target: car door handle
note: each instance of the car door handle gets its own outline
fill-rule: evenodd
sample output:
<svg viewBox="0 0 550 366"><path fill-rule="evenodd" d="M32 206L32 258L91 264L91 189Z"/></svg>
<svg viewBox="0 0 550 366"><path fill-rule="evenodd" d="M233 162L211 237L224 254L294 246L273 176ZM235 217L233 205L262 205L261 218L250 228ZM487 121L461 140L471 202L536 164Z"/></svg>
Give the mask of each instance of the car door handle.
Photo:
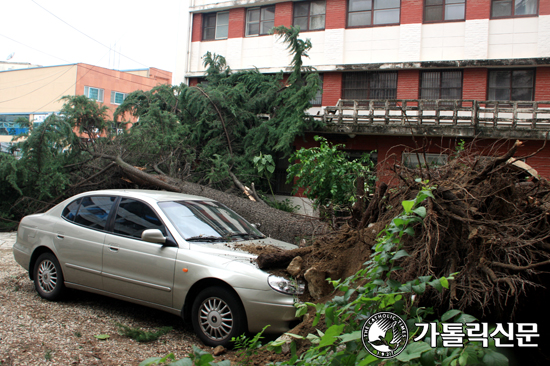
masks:
<svg viewBox="0 0 550 366"><path fill-rule="evenodd" d="M119 248L115 247L109 247L109 250L113 252L118 252Z"/></svg>
<svg viewBox="0 0 550 366"><path fill-rule="evenodd" d="M55 235L58 237L56 238L63 240L64 238L64 236L59 234Z"/></svg>

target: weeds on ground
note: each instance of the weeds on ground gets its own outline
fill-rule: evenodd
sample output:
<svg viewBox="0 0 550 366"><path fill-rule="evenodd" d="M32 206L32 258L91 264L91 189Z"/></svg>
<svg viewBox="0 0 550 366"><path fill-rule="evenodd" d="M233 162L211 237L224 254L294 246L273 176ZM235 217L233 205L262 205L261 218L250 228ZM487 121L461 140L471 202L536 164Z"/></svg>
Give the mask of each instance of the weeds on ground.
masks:
<svg viewBox="0 0 550 366"><path fill-rule="evenodd" d="M252 338L248 338L245 334L232 338L232 342L234 342L234 349L238 350L237 354L242 361L241 364L244 365L249 365L250 361L250 358L258 353L258 349L262 346L260 340L264 338L261 334L271 325L267 325L258 333Z"/></svg>
<svg viewBox="0 0 550 366"><path fill-rule="evenodd" d="M133 339L138 342L149 342L154 341L161 337L161 336L166 334L170 332L173 328L169 326L161 328L157 331L150 332L142 330L139 328L132 328L122 324L116 322L116 325L119 329L119 334Z"/></svg>
<svg viewBox="0 0 550 366"><path fill-rule="evenodd" d="M214 357L209 353L200 349L197 346L193 345L193 352L187 355L190 356L179 360L176 360L175 354L171 353L163 357L152 357L145 360L140 363L139 366L161 365L168 366L231 366L231 361L227 360L219 362L214 362Z"/></svg>

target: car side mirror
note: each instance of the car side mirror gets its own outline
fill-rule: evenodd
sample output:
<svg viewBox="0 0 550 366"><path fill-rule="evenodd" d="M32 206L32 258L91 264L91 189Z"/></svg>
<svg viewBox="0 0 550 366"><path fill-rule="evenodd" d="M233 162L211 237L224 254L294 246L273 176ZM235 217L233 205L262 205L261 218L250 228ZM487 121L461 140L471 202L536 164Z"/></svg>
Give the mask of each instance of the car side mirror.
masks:
<svg viewBox="0 0 550 366"><path fill-rule="evenodd" d="M142 232L141 236L141 240L144 241L154 243L164 244L166 243L166 239L162 233L159 229L147 229Z"/></svg>

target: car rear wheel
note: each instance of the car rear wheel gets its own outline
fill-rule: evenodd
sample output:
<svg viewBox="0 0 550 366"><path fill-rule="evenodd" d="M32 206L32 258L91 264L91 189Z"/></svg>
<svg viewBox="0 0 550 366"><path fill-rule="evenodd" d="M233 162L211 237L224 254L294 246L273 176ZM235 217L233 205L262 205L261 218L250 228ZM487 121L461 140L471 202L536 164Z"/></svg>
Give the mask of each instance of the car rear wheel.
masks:
<svg viewBox="0 0 550 366"><path fill-rule="evenodd" d="M34 270L34 282L36 290L41 297L51 301L55 301L61 298L65 290L63 274L59 263L55 255L48 253L44 253L40 255L35 263Z"/></svg>
<svg viewBox="0 0 550 366"><path fill-rule="evenodd" d="M193 303L192 312L192 322L194 330L205 345L214 347L220 345L227 347L231 345L231 339L245 333L247 329L246 314L238 296L228 289L221 287L209 287L200 292Z"/></svg>

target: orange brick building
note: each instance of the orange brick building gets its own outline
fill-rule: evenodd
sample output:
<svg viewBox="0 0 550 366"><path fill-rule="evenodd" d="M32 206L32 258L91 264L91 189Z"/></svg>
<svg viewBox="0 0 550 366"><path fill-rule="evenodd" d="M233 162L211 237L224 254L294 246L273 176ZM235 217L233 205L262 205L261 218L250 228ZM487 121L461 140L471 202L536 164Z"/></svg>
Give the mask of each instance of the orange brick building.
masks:
<svg viewBox="0 0 550 366"><path fill-rule="evenodd" d="M153 68L125 71L113 70L82 63L75 64L46 67L37 67L4 71L0 71L0 141L5 147L11 142L12 137L26 131L14 121L21 117L26 118L35 123L41 123L47 116L60 110L63 104L60 99L65 96L85 95L108 107L110 116L130 92L138 90L149 90L160 84L172 84L172 73L167 71Z"/></svg>

